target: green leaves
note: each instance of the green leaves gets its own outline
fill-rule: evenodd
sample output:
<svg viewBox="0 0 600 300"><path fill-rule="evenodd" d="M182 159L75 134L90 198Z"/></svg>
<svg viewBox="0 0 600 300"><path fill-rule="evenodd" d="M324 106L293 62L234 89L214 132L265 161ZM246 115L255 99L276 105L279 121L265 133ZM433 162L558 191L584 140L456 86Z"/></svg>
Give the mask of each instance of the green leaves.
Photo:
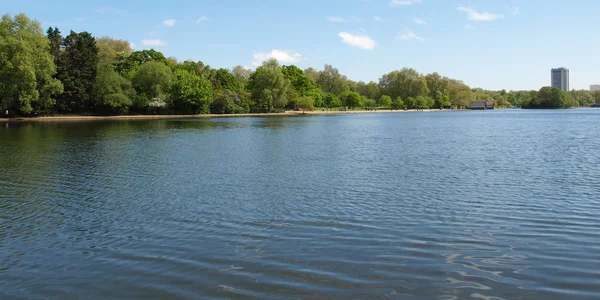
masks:
<svg viewBox="0 0 600 300"><path fill-rule="evenodd" d="M22 13L12 18L8 15L4 15L0 21L0 106L4 109L14 110L24 114L30 114L36 112L48 112L54 104L53 96L61 92L63 88L61 83L52 78L56 70L50 51L49 42L44 35L39 23L31 20Z"/></svg>
<svg viewBox="0 0 600 300"><path fill-rule="evenodd" d="M174 80L171 92L174 102L174 108L179 111L196 114L201 113L208 113L210 105L213 99L212 87L209 81L204 78L195 75L185 70L176 70L174 74Z"/></svg>

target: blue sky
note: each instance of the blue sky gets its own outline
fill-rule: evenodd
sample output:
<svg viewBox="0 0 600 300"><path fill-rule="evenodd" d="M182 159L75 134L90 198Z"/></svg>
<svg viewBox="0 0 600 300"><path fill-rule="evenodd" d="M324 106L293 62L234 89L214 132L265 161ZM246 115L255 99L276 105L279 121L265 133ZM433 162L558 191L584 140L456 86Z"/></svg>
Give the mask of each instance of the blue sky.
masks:
<svg viewBox="0 0 600 300"><path fill-rule="evenodd" d="M302 68L312 66L320 70L325 63L331 64L353 80L377 81L382 74L405 67L415 68L422 73L438 72L443 75L462 80L471 86L497 90L537 89L550 83L550 68L564 66L571 70L571 88L588 89L590 84L600 83L600 60L597 53L600 46L600 1L590 0L308 0L301 1L287 0L179 0L165 1L141 0L71 1L19 0L2 3L3 13L15 14L22 12L41 22L44 27L57 26L64 34L70 30L91 32L95 36L108 36L131 41L137 50L153 48L181 60L200 60L216 68L228 68L238 65L251 67L270 57L278 58L282 64L295 64Z"/></svg>

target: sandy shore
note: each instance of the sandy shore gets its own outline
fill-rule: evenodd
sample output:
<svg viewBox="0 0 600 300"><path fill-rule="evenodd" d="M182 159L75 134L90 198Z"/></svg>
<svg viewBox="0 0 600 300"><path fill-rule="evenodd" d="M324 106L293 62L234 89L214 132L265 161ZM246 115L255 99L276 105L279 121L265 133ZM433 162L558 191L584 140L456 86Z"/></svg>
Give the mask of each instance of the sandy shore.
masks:
<svg viewBox="0 0 600 300"><path fill-rule="evenodd" d="M107 120L146 120L196 118L219 118L242 117L262 117L285 116L319 115L348 114L359 114L382 113L394 113L417 112L417 110L399 110L395 111L389 110L385 110L369 111L365 110L355 111L326 111L317 110L313 111L307 111L304 113L300 111L289 111L281 113L259 113L237 114L211 114L189 115L136 115L114 116L79 116L75 115L61 116L50 116L30 118L21 117L15 118L0 118L0 122L38 122L61 121L84 121ZM427 111L440 111L438 110L424 110Z"/></svg>

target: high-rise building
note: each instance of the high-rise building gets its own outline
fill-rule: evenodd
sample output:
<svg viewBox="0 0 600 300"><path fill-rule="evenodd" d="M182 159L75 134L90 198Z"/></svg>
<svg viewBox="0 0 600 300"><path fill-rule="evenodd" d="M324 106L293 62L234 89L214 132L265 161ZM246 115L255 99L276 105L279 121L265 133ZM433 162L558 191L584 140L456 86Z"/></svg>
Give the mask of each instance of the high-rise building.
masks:
<svg viewBox="0 0 600 300"><path fill-rule="evenodd" d="M557 88L558 88L564 91L569 91L569 70L565 68L559 68L555 69L551 69L551 86Z"/></svg>
<svg viewBox="0 0 600 300"><path fill-rule="evenodd" d="M590 85L590 91L595 91L600 90L600 85L596 85L598 84L594 85Z"/></svg>

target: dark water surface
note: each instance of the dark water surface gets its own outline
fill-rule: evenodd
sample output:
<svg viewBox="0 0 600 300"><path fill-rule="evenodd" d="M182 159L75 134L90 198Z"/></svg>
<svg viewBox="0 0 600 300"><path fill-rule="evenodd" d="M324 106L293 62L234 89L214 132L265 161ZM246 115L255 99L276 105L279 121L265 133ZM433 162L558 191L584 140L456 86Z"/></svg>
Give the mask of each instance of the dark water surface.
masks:
<svg viewBox="0 0 600 300"><path fill-rule="evenodd" d="M344 299L569 299L600 298L600 110L580 109L555 111L444 112L293 117L51 123L0 123L0 298L167 298Z"/></svg>

